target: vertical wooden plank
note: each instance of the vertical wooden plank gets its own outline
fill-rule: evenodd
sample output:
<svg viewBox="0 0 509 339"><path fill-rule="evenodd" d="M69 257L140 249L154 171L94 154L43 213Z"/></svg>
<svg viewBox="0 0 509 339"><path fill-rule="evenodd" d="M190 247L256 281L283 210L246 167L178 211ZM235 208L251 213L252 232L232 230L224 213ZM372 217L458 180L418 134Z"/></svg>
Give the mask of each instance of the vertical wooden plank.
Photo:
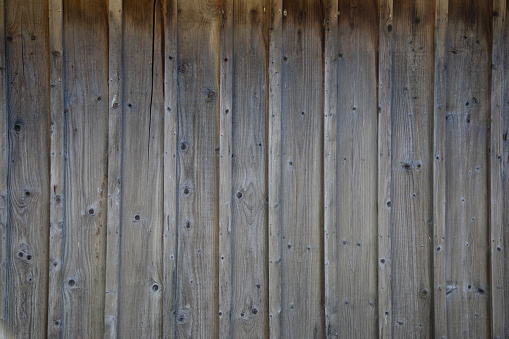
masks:
<svg viewBox="0 0 509 339"><path fill-rule="evenodd" d="M108 12L109 23L109 66L108 121L108 181L107 214L107 232L106 239L107 243L106 256L105 289L104 332L104 338L117 338L118 332L118 306L119 284L120 246L121 200L121 162L122 140L122 64L122 0L110 0Z"/></svg>
<svg viewBox="0 0 509 339"><path fill-rule="evenodd" d="M44 1L24 1L8 0L6 4L6 48L8 87L9 160L10 159L8 174L9 212L8 227L9 231L8 250L7 326L16 337L25 338L35 333L46 333L47 328L48 272L48 238L50 185L49 170L49 118L50 114L49 93L49 64L48 3Z"/></svg>
<svg viewBox="0 0 509 339"><path fill-rule="evenodd" d="M78 3L71 0L64 0L64 69L65 156L65 224L62 265L63 286L62 291L62 336L67 337L100 337L104 332L105 253L106 203L108 129L108 103L106 99L108 94L108 28L107 13L108 5L106 1L85 1Z"/></svg>
<svg viewBox="0 0 509 339"><path fill-rule="evenodd" d="M282 75L282 34L283 0L270 0L269 62L269 95L268 102L269 106L268 129L268 191L269 197L268 220L268 229L269 235L268 239L269 279L268 293L269 301L269 337L272 339L281 337L281 317L282 307L281 303L282 291L282 274L281 209L281 145L282 89L281 85Z"/></svg>
<svg viewBox="0 0 509 339"><path fill-rule="evenodd" d="M448 21L448 0L436 0L435 5L435 47L434 86L433 153L434 157L433 168L433 234L434 268L433 273L434 281L433 298L434 332L435 338L447 338L446 287L446 255L445 246L446 224L446 184L445 159L446 127L445 123L446 111L446 79L447 75L446 58L446 36Z"/></svg>
<svg viewBox="0 0 509 339"><path fill-rule="evenodd" d="M163 265L162 261L164 205L163 200L163 168L164 138L163 134L164 104L164 82L162 34L163 30L162 3L158 0L149 3L141 0L123 1L123 104L122 187L121 239L118 332L118 337L159 337L162 333L162 301Z"/></svg>
<svg viewBox="0 0 509 339"><path fill-rule="evenodd" d="M378 302L379 338L392 338L392 283L391 228L392 217L391 208L392 204L391 199L392 173L391 169L392 155L391 151L392 147L392 89L393 67L392 61L393 41L393 0L380 0L379 43L378 105L378 235Z"/></svg>
<svg viewBox="0 0 509 339"><path fill-rule="evenodd" d="M467 0L449 0L449 22L446 39L447 58L446 123L445 160L446 180L446 249L447 315L448 337L490 337L490 297L491 293L489 283L489 206L489 126L490 117L491 19L492 5L491 1L474 2Z"/></svg>
<svg viewBox="0 0 509 339"><path fill-rule="evenodd" d="M493 0L493 29L491 75L491 90L490 163L490 239L491 274L490 278L491 288L491 338L504 338L505 315L504 282L504 260L504 223L503 217L504 205L504 186L503 182L504 170L504 127L504 84L505 80L504 57L504 28L506 17L506 0Z"/></svg>
<svg viewBox="0 0 509 339"><path fill-rule="evenodd" d="M0 50L0 336L7 337L7 330L5 325L6 317L7 278L8 252L8 171L9 166L8 137L8 123L7 100L6 66L5 35L6 30L5 13L5 0L0 0L0 46L2 47Z"/></svg>
<svg viewBox="0 0 509 339"><path fill-rule="evenodd" d="M503 107L502 111L503 137L503 153L502 157L503 167L502 172L503 198L502 223L504 232L502 250L505 258L509 258L509 85L508 81L509 77L509 24L507 18L509 18L509 7L506 2L505 8L500 5L499 10L492 16L499 15L504 16L502 36L500 36L502 49L501 51L503 60L499 62L499 67L503 67L502 75L503 83L502 91L503 95L502 100ZM504 333L499 337L509 337L509 331L509 260L504 260L504 283L503 287L504 309ZM505 9L504 13L500 12Z"/></svg>
<svg viewBox="0 0 509 339"><path fill-rule="evenodd" d="M282 97L282 155L281 174L282 190L281 194L282 276L282 310L281 337L323 337L325 333L324 294L323 235L323 94L324 2L320 1L303 0L283 2L282 72L283 76Z"/></svg>
<svg viewBox="0 0 509 339"><path fill-rule="evenodd" d="M335 259L334 275L330 276L330 297L334 302L332 307L335 318L327 329L330 336L343 335L347 337L376 337L377 333L377 238L376 234L377 220L377 67L378 32L377 22L378 14L377 2L369 0L358 0L339 3L338 33L336 43L338 50L336 56L338 77L337 94L336 143L335 150L336 166L332 170L336 171L335 212L337 216L336 223L332 225L334 246L336 250Z"/></svg>
<svg viewBox="0 0 509 339"><path fill-rule="evenodd" d="M48 319L47 335L51 338L60 338L62 318L61 309L62 293L62 235L64 224L64 116L63 62L63 0L50 0L49 5L49 39L50 61L50 112L51 116L50 135L50 229L49 252Z"/></svg>
<svg viewBox="0 0 509 339"><path fill-rule="evenodd" d="M177 93L177 0L164 0L164 7L164 78L164 106L165 110L164 121L164 173L163 177L164 187L164 222L163 267L164 278L163 285L163 338L169 338L174 337L176 329L175 324L175 301L177 270L176 254L177 248L177 143L178 124L177 115L178 108Z"/></svg>
<svg viewBox="0 0 509 339"><path fill-rule="evenodd" d="M178 110L179 128L178 138L179 142L178 165L179 176L178 227L178 268L176 321L178 336L188 338L219 336L218 258L219 191L218 181L219 175L219 105L218 95L220 76L220 26L221 2L200 1L182 1L178 3L178 38L179 104Z"/></svg>
<svg viewBox="0 0 509 339"><path fill-rule="evenodd" d="M232 323L234 315L232 314L234 281L232 279L233 268L232 263L233 254L232 249L232 201L232 165L233 161L232 130L234 109L233 104L234 61L233 49L234 43L233 39L234 33L234 0L222 0L221 44L220 85L220 122L219 151L220 155L219 172L219 337L224 338L232 338Z"/></svg>
<svg viewBox="0 0 509 339"><path fill-rule="evenodd" d="M398 338L412 336L431 337L433 332L432 306L433 266L432 248L433 224L432 186L433 164L432 159L433 136L432 132L433 100L433 53L434 3L426 0L411 2L404 0L398 0L394 2L393 37L394 47L393 51L392 114L392 195L392 278L393 336Z"/></svg>
<svg viewBox="0 0 509 339"><path fill-rule="evenodd" d="M266 228L267 224L267 189L266 178L267 162L266 131L268 107L267 102L267 69L268 51L269 3L265 0L236 1L234 5L233 74L233 129L232 134L233 164L232 173L233 191L229 188L232 204L232 277L233 297L232 333L233 337L266 337L268 333L268 303L267 264L266 260L267 246Z"/></svg>
<svg viewBox="0 0 509 339"><path fill-rule="evenodd" d="M336 233L337 217L337 134L338 98L338 65L339 61L338 26L338 17L340 13L338 9L338 0L326 0L326 14L324 60L324 262L325 284L325 306L326 334L328 338L335 335L339 335L339 326L340 322L338 304L336 279L339 260L338 255L338 246Z"/></svg>

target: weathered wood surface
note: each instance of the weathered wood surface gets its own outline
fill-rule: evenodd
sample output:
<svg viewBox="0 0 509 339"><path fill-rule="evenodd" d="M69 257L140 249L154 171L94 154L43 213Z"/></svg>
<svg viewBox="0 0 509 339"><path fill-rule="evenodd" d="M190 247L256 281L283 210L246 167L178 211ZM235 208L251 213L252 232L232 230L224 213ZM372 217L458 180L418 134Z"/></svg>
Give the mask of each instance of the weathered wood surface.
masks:
<svg viewBox="0 0 509 339"><path fill-rule="evenodd" d="M484 337L503 338L509 336L509 185L507 171L509 167L509 30L507 1L305 0L86 0L0 1L0 221L0 337L185 337L272 337L381 337Z"/></svg>

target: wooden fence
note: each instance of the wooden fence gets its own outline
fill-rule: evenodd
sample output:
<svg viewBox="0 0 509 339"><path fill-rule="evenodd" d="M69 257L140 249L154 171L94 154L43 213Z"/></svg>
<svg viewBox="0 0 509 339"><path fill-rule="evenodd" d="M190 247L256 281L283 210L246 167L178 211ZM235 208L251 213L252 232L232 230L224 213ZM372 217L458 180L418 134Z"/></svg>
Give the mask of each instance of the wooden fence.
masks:
<svg viewBox="0 0 509 339"><path fill-rule="evenodd" d="M509 337L509 114L509 7L506 0L39 0L0 0L0 337L129 338L181 337L186 338L309 338L313 337L348 338L505 338Z"/></svg>

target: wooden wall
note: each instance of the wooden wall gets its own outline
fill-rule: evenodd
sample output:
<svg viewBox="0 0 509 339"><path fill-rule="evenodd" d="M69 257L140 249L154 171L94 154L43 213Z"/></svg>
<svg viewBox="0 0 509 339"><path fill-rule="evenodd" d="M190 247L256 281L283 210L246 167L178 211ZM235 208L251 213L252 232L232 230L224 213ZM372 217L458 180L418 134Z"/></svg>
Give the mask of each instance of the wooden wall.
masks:
<svg viewBox="0 0 509 339"><path fill-rule="evenodd" d="M499 0L0 0L0 337L101 338L209 338L308 338L509 337L509 3Z"/></svg>

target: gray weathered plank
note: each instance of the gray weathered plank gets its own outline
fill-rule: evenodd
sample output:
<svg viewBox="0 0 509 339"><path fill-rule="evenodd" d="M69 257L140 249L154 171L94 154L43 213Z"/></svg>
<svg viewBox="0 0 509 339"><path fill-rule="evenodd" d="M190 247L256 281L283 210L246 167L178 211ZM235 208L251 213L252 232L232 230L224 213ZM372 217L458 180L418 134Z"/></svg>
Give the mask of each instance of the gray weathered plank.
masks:
<svg viewBox="0 0 509 339"><path fill-rule="evenodd" d="M329 274L329 284L332 313L332 318L327 329L331 337L341 334L347 337L375 337L377 333L377 230L377 65L378 30L377 24L378 6L376 1L366 0L358 0L347 2L339 2L338 37L335 43L338 49L335 56L339 81L337 89L336 145L335 162L336 179L335 206L336 222L332 227L333 233L332 241L336 250L330 257L335 256L336 260L333 275Z"/></svg>
<svg viewBox="0 0 509 339"><path fill-rule="evenodd" d="M507 82L509 75L509 7L506 1L505 14L497 11L498 15L505 16L502 34L500 37L502 41L500 46L503 46L502 53L503 58L498 67L503 67L502 76L503 81L502 94L503 113L501 122L503 125L503 150L502 157L503 167L502 172L503 198L502 223L504 232L503 235L503 242L502 251L506 260L504 262L504 286L502 287L504 292L503 296L504 300L504 331L500 338L509 337L509 260L507 260L509 257L509 85ZM500 6L498 10L503 10L504 6ZM493 16L497 15L493 12Z"/></svg>
<svg viewBox="0 0 509 339"><path fill-rule="evenodd" d="M26 338L36 333L45 334L47 330L48 256L49 196L50 181L49 174L49 123L50 109L48 84L50 79L49 68L48 22L49 16L47 1L22 1L10 0L5 3L6 15L6 52L7 64L9 144L8 195L8 231L9 235L8 255L7 326L17 338Z"/></svg>
<svg viewBox="0 0 509 339"><path fill-rule="evenodd" d="M433 54L434 6L432 2L425 0L420 0L413 2L399 0L394 2L393 35L394 48L393 52L392 113L392 195L392 233L392 280L393 336L398 338L413 336L431 337L433 332L432 305L433 267L432 246L433 226L432 184L433 166L432 158L433 136Z"/></svg>
<svg viewBox="0 0 509 339"><path fill-rule="evenodd" d="M378 98L378 223L378 312L378 334L379 338L392 338L392 288L391 225L392 218L391 205L391 195L392 175L391 166L392 156L391 152L392 130L392 92L393 62L392 58L393 40L393 0L380 0L379 40L379 51Z"/></svg>
<svg viewBox="0 0 509 339"><path fill-rule="evenodd" d="M281 258L282 254L281 239L281 139L282 89L281 85L282 75L282 34L283 0L271 0L270 5L269 55L269 93L268 102L269 106L268 127L268 194L269 198L268 219L268 245L269 275L268 290L269 306L269 338L279 338L281 334L281 325L282 269Z"/></svg>
<svg viewBox="0 0 509 339"><path fill-rule="evenodd" d="M165 0L164 5L164 35L165 39L164 46L164 113L164 173L163 177L164 187L164 211L163 276L163 338L169 338L174 337L176 329L175 324L175 301L177 265L176 259L177 243L177 138L178 126L177 113L178 109L177 82L177 4L177 0Z"/></svg>
<svg viewBox="0 0 509 339"><path fill-rule="evenodd" d="M218 240L219 208L218 201L219 189L218 185L219 125L220 39L220 19L221 11L220 2L213 3L206 0L182 1L178 3L178 71L179 95L178 118L179 122L178 183L178 247L177 306L176 311L177 333L179 337L193 338L218 336L219 313L218 304Z"/></svg>
<svg viewBox="0 0 509 339"><path fill-rule="evenodd" d="M282 310L281 337L323 337L325 333L324 293L323 240L323 190L322 186L323 170L323 91L324 7L323 1L283 1L282 64L282 131L281 144L282 148L281 175L282 190L281 195L282 276Z"/></svg>
<svg viewBox="0 0 509 339"><path fill-rule="evenodd" d="M491 1L472 2L468 0L450 0L446 41L447 88L445 125L446 215L446 249L447 317L448 337L490 337L490 297L491 293L489 283L489 229L488 225L489 199L489 161L490 79L491 22L490 17L492 10Z"/></svg>
<svg viewBox="0 0 509 339"><path fill-rule="evenodd" d="M491 69L491 102L490 151L490 240L490 270L491 308L490 312L491 320L491 338L503 338L506 319L504 292L504 262L506 258L504 254L504 221L503 216L504 202L509 196L504 196L504 185L503 181L504 171L504 127L504 94L505 80L504 57L505 48L504 34L507 4L505 0L493 0L493 12L492 16L493 22L493 31ZM507 130L505 130L506 135L507 139Z"/></svg>
<svg viewBox="0 0 509 339"><path fill-rule="evenodd" d="M235 1L233 24L235 28L233 43L235 47L233 55L233 127L232 147L233 151L232 186L229 190L232 201L232 261L233 312L232 334L233 338L250 337L262 338L268 335L268 296L267 291L268 283L266 255L267 251L266 229L267 225L267 187L266 183L267 159L266 131L268 103L267 96L267 66L268 54L269 2L265 0Z"/></svg>
<svg viewBox="0 0 509 339"><path fill-rule="evenodd" d="M433 263L433 277L434 281L433 290L433 300L434 334L435 338L447 338L446 300L446 255L445 246L446 224L445 218L446 210L445 139L446 85L447 68L446 63L446 46L445 41L447 29L448 0L436 0L435 7L435 36L434 100L433 153L434 158L433 167L433 249L434 256Z"/></svg>
<svg viewBox="0 0 509 339"><path fill-rule="evenodd" d="M64 71L65 167L65 223L62 266L62 336L67 337L101 337L104 331L104 300L106 233L106 203L108 128L108 30L107 12L108 8L107 1L84 1L79 3L69 0L64 0L64 60L63 65Z"/></svg>
<svg viewBox="0 0 509 339"><path fill-rule="evenodd" d="M7 332L5 324L6 316L7 271L8 259L8 168L9 164L8 137L7 89L6 76L5 32L6 28L5 21L5 0L0 0L0 46L4 46L0 53L0 337L7 337Z"/></svg>
<svg viewBox="0 0 509 339"><path fill-rule="evenodd" d="M219 154L220 158L219 167L219 310L219 337L228 338L232 337L232 329L233 285L232 274L233 270L232 261L233 256L232 249L232 173L233 151L232 146L233 109L234 57L233 52L234 0L223 0L221 12L222 16L221 29L221 53L220 76L220 108L219 113L220 117Z"/></svg>
<svg viewBox="0 0 509 339"><path fill-rule="evenodd" d="M63 246L62 235L64 224L64 102L63 75L63 0L50 0L49 5L49 39L50 61L50 112L51 116L50 133L50 226L49 253L48 316L47 336L51 338L60 338L62 318L62 244Z"/></svg>
<svg viewBox="0 0 509 339"><path fill-rule="evenodd" d="M163 245L163 163L164 141L163 131L164 123L164 79L163 58L164 52L161 42L163 30L163 20L162 3L158 0L149 3L139 0L123 1L123 82L122 163L120 271L119 278L118 337L160 337L163 329L162 321Z"/></svg>
<svg viewBox="0 0 509 339"><path fill-rule="evenodd" d="M121 201L121 180L122 116L122 11L122 0L110 0L108 12L109 24L109 50L108 54L109 67L108 120L108 173L107 220L105 280L104 338L117 338L119 281L120 245Z"/></svg>

